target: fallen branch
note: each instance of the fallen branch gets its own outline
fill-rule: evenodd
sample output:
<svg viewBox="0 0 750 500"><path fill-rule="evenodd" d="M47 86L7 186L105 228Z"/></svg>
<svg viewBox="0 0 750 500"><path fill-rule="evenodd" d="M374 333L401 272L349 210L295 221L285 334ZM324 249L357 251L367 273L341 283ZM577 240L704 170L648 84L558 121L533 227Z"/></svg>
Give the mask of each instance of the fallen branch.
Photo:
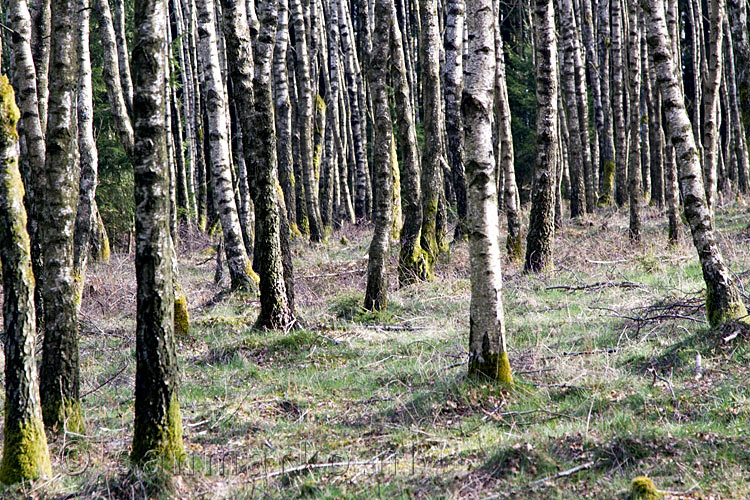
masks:
<svg viewBox="0 0 750 500"><path fill-rule="evenodd" d="M558 354L554 355L544 356L540 359L556 359L563 356L570 357L578 356L604 353L608 354L618 352L619 348L609 348L607 349L596 349L587 351L571 352L562 352Z"/></svg>
<svg viewBox="0 0 750 500"><path fill-rule="evenodd" d="M350 274L363 273L368 269L364 268L362 269L350 270L333 273L328 273L313 275L306 275L301 277L301 279L309 279L329 277L333 277Z"/></svg>
<svg viewBox="0 0 750 500"><path fill-rule="evenodd" d="M390 456L384 459L360 461L337 462L333 462L317 464L307 464L287 469L283 469L265 474L252 477L244 482L253 483L258 481L275 477L287 474L291 474L299 472L316 470L339 467L346 467L368 465L377 465L388 461L392 457Z"/></svg>
<svg viewBox="0 0 750 500"><path fill-rule="evenodd" d="M552 476L548 476L539 480L534 481L528 484L531 486L544 483L548 481L572 475L583 470L590 469L594 464L593 460L567 470L559 472Z"/></svg>
<svg viewBox="0 0 750 500"><path fill-rule="evenodd" d="M124 372L128 365L129 364L125 364L124 366L113 375L93 389L81 395L81 399L82 399L96 392L106 385L113 381L117 377Z"/></svg>
<svg viewBox="0 0 750 500"><path fill-rule="evenodd" d="M596 290L606 288L642 288L644 285L638 283L627 281L623 281L621 282L599 282L578 286L573 286L559 285L546 287L546 290L562 290L571 291Z"/></svg>

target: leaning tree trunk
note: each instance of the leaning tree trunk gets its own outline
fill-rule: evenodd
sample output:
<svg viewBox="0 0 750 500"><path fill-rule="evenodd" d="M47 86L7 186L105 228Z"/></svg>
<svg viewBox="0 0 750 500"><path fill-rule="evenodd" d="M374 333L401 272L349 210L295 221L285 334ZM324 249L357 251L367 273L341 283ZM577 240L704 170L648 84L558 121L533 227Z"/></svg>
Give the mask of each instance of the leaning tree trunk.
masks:
<svg viewBox="0 0 750 500"><path fill-rule="evenodd" d="M76 62L77 44L75 30L71 29L77 18L78 4L67 0L52 0L52 29L49 107L44 195L41 204L40 229L44 269L39 282L44 303L44 320L45 330L40 378L40 391L44 421L48 428L61 433L65 431L82 432L84 427L79 397L80 377L78 338L78 325L75 281L73 275L73 246L76 206L75 174L77 157L75 101L77 84Z"/></svg>
<svg viewBox="0 0 750 500"><path fill-rule="evenodd" d="M392 26L393 30L391 38L391 76L393 83L396 108L400 111L395 114L398 148L400 152L400 170L401 196L404 221L400 239L401 245L398 268L399 284L405 286L414 282L432 279L432 268L427 254L421 245L422 213L419 155L416 133L414 109L407 70L405 52L409 47L405 46L398 23L393 22Z"/></svg>
<svg viewBox="0 0 750 500"><path fill-rule="evenodd" d="M393 0L375 0L375 27L369 69L369 81L373 104L374 123L373 132L373 161L376 195L375 228L369 251L367 287L364 304L365 310L376 311L386 310L387 305L388 280L386 263L390 245L390 235L392 228L393 179L392 172L392 154L393 129L390 113L386 81L391 28L394 21Z"/></svg>
<svg viewBox="0 0 750 500"><path fill-rule="evenodd" d="M135 126L135 139L133 159L135 178L134 185L136 208L136 277L138 285L137 297L135 419L131 458L136 463L154 460L170 464L177 462L184 457L181 419L178 396L178 370L174 334L173 246L169 226L168 174L166 152L165 94L163 90L167 61L164 50L167 6L165 0L135 0L135 17L141 21L136 26L133 56L133 71L135 78L133 117Z"/></svg>
<svg viewBox="0 0 750 500"><path fill-rule="evenodd" d="M0 481L7 484L34 479L51 474L50 460L41 412L35 355L35 341L36 333L34 295L34 276L32 272L30 242L26 228L27 218L23 202L24 188L18 165L18 137L16 126L21 114L15 103L14 93L6 76L1 76L0 81L0 259L2 263L5 372L4 437L2 462L0 466Z"/></svg>
<svg viewBox="0 0 750 500"><path fill-rule="evenodd" d="M710 5L710 43L708 48L710 53L708 72L707 78L704 83L704 115L703 119L704 177L707 204L710 212L714 210L716 200L719 133L718 124L719 102L719 92L721 84L722 70L723 25L725 14L724 0L711 0Z"/></svg>
<svg viewBox="0 0 750 500"><path fill-rule="evenodd" d="M118 57L119 75L124 98L127 107L128 113L132 113L133 88L126 34L126 21L124 0L113 0L114 12L113 24L115 33Z"/></svg>
<svg viewBox="0 0 750 500"><path fill-rule="evenodd" d="M208 119L208 135L210 147L211 171L214 191L223 230L226 256L233 289L250 287L254 278L249 258L244 246L233 189L229 147L229 130L227 122L228 115L219 60L217 35L214 19L214 0L200 0L198 4L199 12L199 42L200 60L203 65L205 94Z"/></svg>
<svg viewBox="0 0 750 500"><path fill-rule="evenodd" d="M466 196L466 181L463 161L464 147L464 132L462 118L460 111L460 103L463 86L463 63L464 23L465 9L464 0L448 0L446 4L445 49L444 81L445 97L445 119L447 142L447 156L452 175L452 182L455 192L457 213L458 217L454 238L459 240L465 238Z"/></svg>
<svg viewBox="0 0 750 500"><path fill-rule="evenodd" d="M628 174L629 208L630 217L629 224L629 235L631 242L637 243L641 242L641 220L640 216L641 192L641 180L642 176L641 167L640 137L641 133L640 98L641 75L640 68L641 57L639 25L639 3L630 1L629 8L629 22L630 26L629 47L629 56L630 60L629 67L630 109L630 144Z"/></svg>
<svg viewBox="0 0 750 500"><path fill-rule="evenodd" d="M673 57L666 25L662 0L649 0L648 44L653 51L658 83L662 93L669 138L674 147L679 170L685 212L701 264L706 287L706 307L708 320L713 327L731 320L747 318L747 311L733 277L720 252L715 234L712 228L711 213L707 205L696 144L693 137L691 125L684 103L684 96L675 72Z"/></svg>
<svg viewBox="0 0 750 500"><path fill-rule="evenodd" d="M523 256L520 215L521 211L520 202L515 173L513 141L511 125L511 115L507 87L504 57L504 49L499 22L495 22L494 26L495 56L496 61L495 84L495 110L497 122L498 150L501 159L500 164L501 171L497 175L503 177L503 205L506 213L508 230L507 229L506 248L511 260L520 260ZM497 12L499 7L498 3L494 1L494 6Z"/></svg>
<svg viewBox="0 0 750 500"><path fill-rule="evenodd" d="M496 188L494 178L495 166L492 135L492 114L496 72L493 5L490 0L467 0L467 32L473 34L469 39L469 56L467 64L466 80L461 106L466 125L466 167L468 191L468 206L467 227L468 231L471 277L470 331L468 376L484 376L508 385L513 383L506 345L505 325L501 291L502 281L500 262L499 229Z"/></svg>
<svg viewBox="0 0 750 500"><path fill-rule="evenodd" d="M554 18L554 5L552 0L535 0L536 55L537 137L537 151L527 245L524 271L529 272L540 272L552 265L552 242L554 234L554 190L558 152L557 148L558 132L558 96L557 45Z"/></svg>

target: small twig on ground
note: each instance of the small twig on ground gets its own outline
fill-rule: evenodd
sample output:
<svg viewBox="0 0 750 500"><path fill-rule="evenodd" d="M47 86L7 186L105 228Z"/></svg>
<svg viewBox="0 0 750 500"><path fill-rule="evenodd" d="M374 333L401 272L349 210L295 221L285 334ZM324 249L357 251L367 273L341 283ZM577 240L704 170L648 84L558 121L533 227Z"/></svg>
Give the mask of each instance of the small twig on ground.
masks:
<svg viewBox="0 0 750 500"><path fill-rule="evenodd" d="M333 277L350 274L363 273L367 271L367 268L361 268L363 269L350 270L333 273L328 273L312 275L307 275L299 277L302 279L309 279L329 277Z"/></svg>
<svg viewBox="0 0 750 500"><path fill-rule="evenodd" d="M380 330L391 331L410 331L427 330L427 327L414 326L402 325L404 326L396 325L374 325L360 324L359 326L366 329Z"/></svg>
<svg viewBox="0 0 750 500"><path fill-rule="evenodd" d="M96 392L106 385L113 381L117 377L124 372L128 365L126 363L123 367L105 381L100 384L96 387L81 395L81 399L82 399Z"/></svg>
<svg viewBox="0 0 750 500"><path fill-rule="evenodd" d="M660 376L654 368L649 368L654 378L652 384L654 386L657 379L665 383L670 391L673 400L676 404L677 399L672 385L670 381L664 377Z"/></svg>
<svg viewBox="0 0 750 500"><path fill-rule="evenodd" d="M534 481L528 484L531 486L544 483L551 480L560 478L572 475L580 471L585 470L591 468L594 464L593 460L567 470L559 472L552 476L548 476L539 480Z"/></svg>
<svg viewBox="0 0 750 500"><path fill-rule="evenodd" d="M606 288L642 288L644 285L637 283L628 281L614 282L607 282L602 281L594 283L578 286L573 286L559 285L546 287L546 290L562 290L571 291L596 290Z"/></svg>
<svg viewBox="0 0 750 500"><path fill-rule="evenodd" d="M606 353L608 354L618 352L620 348L609 348L607 349L596 349L587 351L571 352L562 352L558 354L545 356L541 357L541 359L556 359L560 357L569 357L585 355L598 354L602 354Z"/></svg>

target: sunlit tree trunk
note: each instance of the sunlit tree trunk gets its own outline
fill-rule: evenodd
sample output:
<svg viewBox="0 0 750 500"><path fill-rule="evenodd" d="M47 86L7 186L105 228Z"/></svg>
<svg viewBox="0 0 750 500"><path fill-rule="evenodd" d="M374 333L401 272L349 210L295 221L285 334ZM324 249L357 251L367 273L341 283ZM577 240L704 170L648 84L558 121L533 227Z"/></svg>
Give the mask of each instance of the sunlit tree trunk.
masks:
<svg viewBox="0 0 750 500"><path fill-rule="evenodd" d="M495 166L492 135L493 96L495 87L496 71L493 6L490 0L467 0L467 30L469 34L469 57L467 62L465 88L462 98L461 107L466 126L466 168L468 191L468 204L467 225L469 241L471 280L470 331L468 376L480 377L484 376L508 385L513 384L506 346L505 323L501 291L502 279L500 264L499 229L496 188L494 178Z"/></svg>
<svg viewBox="0 0 750 500"><path fill-rule="evenodd" d="M704 83L704 102L703 137L704 159L703 170L706 193L706 199L709 211L713 212L716 200L719 136L718 122L719 104L719 95L722 73L723 24L725 15L725 5L724 0L713 0L709 2L710 18L710 28L709 61L707 78Z"/></svg>

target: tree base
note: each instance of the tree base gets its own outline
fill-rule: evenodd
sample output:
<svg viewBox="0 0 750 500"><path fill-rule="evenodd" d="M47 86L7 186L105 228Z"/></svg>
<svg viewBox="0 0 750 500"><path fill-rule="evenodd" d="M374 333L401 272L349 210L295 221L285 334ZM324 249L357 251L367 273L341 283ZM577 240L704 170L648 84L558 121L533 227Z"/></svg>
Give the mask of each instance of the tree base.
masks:
<svg viewBox="0 0 750 500"><path fill-rule="evenodd" d="M401 287L409 285L419 281L432 281L433 277L433 263L427 251L417 245L411 250L404 248L399 257L398 274L399 272L399 283Z"/></svg>
<svg viewBox="0 0 750 500"><path fill-rule="evenodd" d="M51 468L47 443L43 423L35 418L30 421L16 426L6 426L4 433L4 442L2 462L0 466L0 481L5 484L13 484L25 480L32 480L45 476L51 475Z"/></svg>
<svg viewBox="0 0 750 500"><path fill-rule="evenodd" d="M60 433L64 431L79 434L85 434L85 424L80 401L67 398L62 398L43 405L42 410L43 418L46 428L53 432Z"/></svg>
<svg viewBox="0 0 750 500"><path fill-rule="evenodd" d="M143 422L137 426L134 433L131 456L131 461L135 464L142 464L152 461L158 461L162 464L171 466L180 462L185 459L185 453L183 441L183 431L179 405L176 395L173 395L166 413L166 421L162 425L151 422Z"/></svg>
<svg viewBox="0 0 750 500"><path fill-rule="evenodd" d="M175 289L174 310L174 332L176 337L184 337L188 335L190 330L190 323L189 314L186 295L184 293L181 289Z"/></svg>
<svg viewBox="0 0 750 500"><path fill-rule="evenodd" d="M496 381L508 387L513 386L513 379L507 351L503 351L497 354L491 353L484 353L479 357L472 359L469 363L468 376L472 378L484 378Z"/></svg>

